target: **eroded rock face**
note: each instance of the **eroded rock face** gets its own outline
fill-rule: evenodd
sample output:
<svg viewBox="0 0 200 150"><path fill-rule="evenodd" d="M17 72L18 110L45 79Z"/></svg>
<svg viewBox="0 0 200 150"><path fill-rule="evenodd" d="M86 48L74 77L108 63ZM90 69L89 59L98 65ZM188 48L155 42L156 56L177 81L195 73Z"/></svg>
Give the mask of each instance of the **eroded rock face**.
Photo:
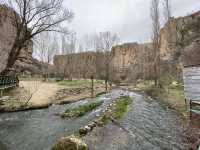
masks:
<svg viewBox="0 0 200 150"><path fill-rule="evenodd" d="M112 50L112 61L111 61L114 71L113 75L115 75L114 79L117 80L121 81L122 80L134 80L143 77L143 72L151 72L152 68L152 63L153 59L152 52L152 44L150 43L141 44L135 43L125 43L127 44L118 45L113 47ZM151 74L153 73L148 73Z"/></svg>
<svg viewBox="0 0 200 150"><path fill-rule="evenodd" d="M160 60L161 58L160 66L161 74L164 75L168 73L172 75L174 79L182 80L182 70L184 65L191 65L200 64L200 11L188 16L177 18L171 18L169 22L167 22L160 32ZM144 79L152 78L154 73L153 64L154 57L153 51L152 44L145 44L129 43L127 44L119 45L112 48L112 54L113 56L112 63L114 67L116 76L115 79L123 80L130 79L130 78L134 80L138 78L146 78Z"/></svg>
<svg viewBox="0 0 200 150"><path fill-rule="evenodd" d="M16 30L14 26L13 25L13 18L14 12L10 9L3 5L0 5L0 72L4 69L5 69L7 62L10 51L12 47L12 42L13 44L14 40L16 34Z"/></svg>
<svg viewBox="0 0 200 150"><path fill-rule="evenodd" d="M180 57L182 62L186 60L181 57L182 56L187 52L191 50L198 49L199 45L200 37L200 11L191 15L183 17L177 18L171 18L169 22L167 22L160 32L160 49L161 59L164 60L170 60L177 59L177 61Z"/></svg>
<svg viewBox="0 0 200 150"><path fill-rule="evenodd" d="M200 11L191 15L183 17L177 18L173 18L168 22L166 24L161 30L160 33L160 41L161 39L160 47L161 61L165 62L163 66L162 65L161 70L163 73L166 69L167 71L166 66L170 67L173 75L177 80L182 80L182 74L183 66L193 65L198 64L200 64Z"/></svg>
<svg viewBox="0 0 200 150"><path fill-rule="evenodd" d="M94 52L85 52L81 53L72 54L64 55L56 55L54 58L54 64L56 67L56 73L57 71L58 75L62 75L66 77L70 77L71 76L74 78L90 78L91 76L91 75L95 74L96 70L96 53ZM100 66L104 64L103 57L99 58L101 59L99 64Z"/></svg>
<svg viewBox="0 0 200 150"><path fill-rule="evenodd" d="M13 45L16 34L16 29L14 25L14 16L15 12L10 8L4 5L0 5L0 72L2 72L6 67L6 66L12 45ZM23 72L31 74L37 74L41 73L41 65L37 60L33 59L32 55L33 51L33 42L31 41L29 41L24 48L21 49L19 57L15 63L12 69L21 74Z"/></svg>

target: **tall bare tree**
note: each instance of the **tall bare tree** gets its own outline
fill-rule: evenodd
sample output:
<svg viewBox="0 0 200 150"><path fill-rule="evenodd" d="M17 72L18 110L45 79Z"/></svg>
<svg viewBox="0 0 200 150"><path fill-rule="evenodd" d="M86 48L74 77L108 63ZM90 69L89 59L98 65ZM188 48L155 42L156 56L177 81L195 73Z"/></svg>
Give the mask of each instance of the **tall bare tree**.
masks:
<svg viewBox="0 0 200 150"><path fill-rule="evenodd" d="M42 61L43 65L42 71L46 81L47 77L48 78L50 70L49 69L50 64L52 64L54 56L58 53L58 43L55 34L48 32L44 32L38 35L34 38L35 43L34 52L36 57L39 58L40 61Z"/></svg>
<svg viewBox="0 0 200 150"><path fill-rule="evenodd" d="M163 0L164 13L163 14L165 18L165 21L169 21L171 16L172 16L171 5L171 0Z"/></svg>
<svg viewBox="0 0 200 150"><path fill-rule="evenodd" d="M168 42L168 46L165 48L169 50L165 50L167 51L173 49L174 42L172 29L171 18L172 14L171 5L171 0L163 0L163 14L166 24L167 37L166 37ZM175 63L170 60L171 61L167 62L166 67L163 67L161 68L165 68L161 70L161 76L165 79L161 79L161 84L165 86L165 90L166 88L168 94L169 90L169 86L171 83L172 79L173 71L172 72Z"/></svg>
<svg viewBox="0 0 200 150"><path fill-rule="evenodd" d="M63 0L9 0L5 0L4 4L13 9L14 10L13 17L13 25L15 26L16 30L16 35L14 35L14 40L8 60L6 68L1 74L5 74L9 72L8 69L12 67L17 59L19 55L21 50L26 44L29 41L34 37L39 34L46 31L50 31L68 33L67 30L60 26L66 21L70 21L73 17L73 13L68 10L63 8Z"/></svg>
<svg viewBox="0 0 200 150"><path fill-rule="evenodd" d="M108 31L106 32L101 32L97 35L96 40L96 47L98 56L97 57L98 61L99 61L98 57L104 57L103 60L104 61L103 66L99 72L98 68L99 69L98 67L97 70L99 73L103 72L103 78L105 81L105 88L107 92L108 90L108 83L111 77L110 78L111 68L110 64L111 58L111 50L112 46L118 43L119 41L119 36L118 38L117 34L112 34L112 33ZM102 52L103 54L103 55L101 54ZM99 66L99 64L96 65Z"/></svg>
<svg viewBox="0 0 200 150"><path fill-rule="evenodd" d="M152 0L151 3L151 10L150 8L151 12L152 26L152 35L153 47L154 59L155 57L154 62L154 78L155 86L158 86L159 85L160 69L160 39L159 35L160 29L160 21L159 4L159 0Z"/></svg>

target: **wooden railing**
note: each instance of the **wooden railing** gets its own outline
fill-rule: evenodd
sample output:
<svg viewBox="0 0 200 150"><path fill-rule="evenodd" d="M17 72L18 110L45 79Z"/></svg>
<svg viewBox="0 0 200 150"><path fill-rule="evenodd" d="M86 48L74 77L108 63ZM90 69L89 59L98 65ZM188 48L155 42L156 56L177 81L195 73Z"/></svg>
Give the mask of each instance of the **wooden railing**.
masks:
<svg viewBox="0 0 200 150"><path fill-rule="evenodd" d="M5 90L11 88L13 88L19 85L19 81L18 77L14 76L0 76L0 97L2 97L4 89Z"/></svg>

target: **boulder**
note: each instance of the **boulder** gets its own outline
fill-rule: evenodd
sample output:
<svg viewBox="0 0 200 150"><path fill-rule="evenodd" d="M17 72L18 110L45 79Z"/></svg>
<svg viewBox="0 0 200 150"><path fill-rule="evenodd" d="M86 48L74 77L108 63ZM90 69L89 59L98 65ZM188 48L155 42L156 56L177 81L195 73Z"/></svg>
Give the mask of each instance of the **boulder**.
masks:
<svg viewBox="0 0 200 150"><path fill-rule="evenodd" d="M79 130L79 134L82 136L86 135L87 133L87 129L85 128L80 128Z"/></svg>
<svg viewBox="0 0 200 150"><path fill-rule="evenodd" d="M52 148L52 150L88 150L88 147L82 140L75 137L64 137L60 139L57 144L55 144Z"/></svg>

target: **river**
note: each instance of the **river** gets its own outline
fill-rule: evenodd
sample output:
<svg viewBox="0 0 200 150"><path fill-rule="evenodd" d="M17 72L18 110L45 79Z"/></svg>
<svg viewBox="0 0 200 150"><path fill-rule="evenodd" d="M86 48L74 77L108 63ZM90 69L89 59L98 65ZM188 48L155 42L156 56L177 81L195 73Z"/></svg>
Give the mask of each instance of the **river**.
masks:
<svg viewBox="0 0 200 150"><path fill-rule="evenodd" d="M88 124L88 122L95 118L102 110L116 98L123 94L126 95L130 95L134 100L134 101L125 117L119 123L129 132L121 134L124 138L117 140L116 136L120 138L120 133L122 130L110 124L100 130L106 129L102 132L108 131L105 135L100 134L96 139L95 146L96 148L91 147L90 149L118 150L131 150L135 148L139 149L178 149L184 149L185 146L182 139L182 134L183 130L181 127L181 120L177 113L154 100L132 92L121 90L113 90L113 91L93 100L96 101L104 101L103 105L82 117L69 119L62 119L54 114L62 112L67 108L83 104L91 101L89 98L75 103L64 105L54 105L46 109L28 111L11 113L4 113L0 114L0 150L49 150L56 141L61 137L65 135L69 135L76 131L81 127ZM90 136L87 136L86 141L91 144ZM109 132L116 132L113 134L109 134ZM112 138L116 138L113 141Z"/></svg>

